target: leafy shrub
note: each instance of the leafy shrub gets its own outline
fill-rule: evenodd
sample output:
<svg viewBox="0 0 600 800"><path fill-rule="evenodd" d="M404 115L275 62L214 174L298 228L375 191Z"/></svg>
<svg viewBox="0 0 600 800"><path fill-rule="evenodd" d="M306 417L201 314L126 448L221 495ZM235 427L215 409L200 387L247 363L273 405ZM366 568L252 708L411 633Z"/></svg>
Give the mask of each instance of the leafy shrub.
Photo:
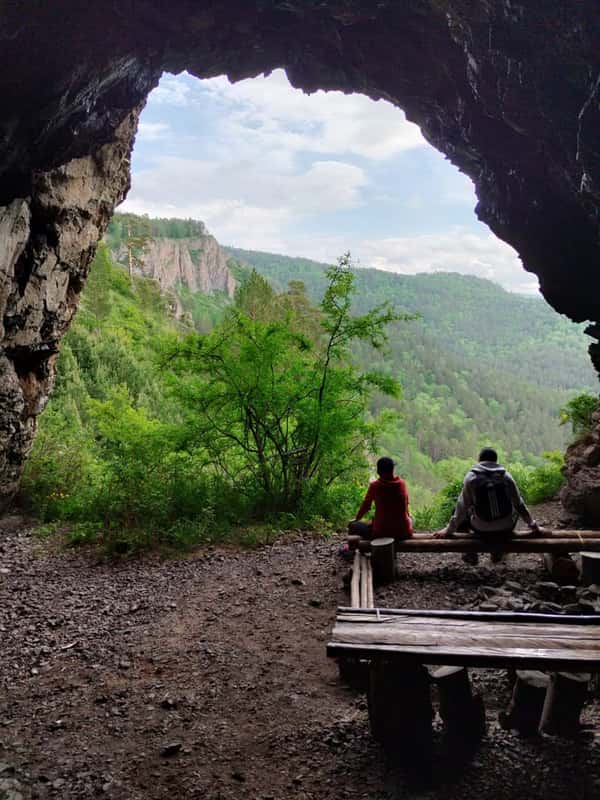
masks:
<svg viewBox="0 0 600 800"><path fill-rule="evenodd" d="M415 511L413 515L413 523L416 530L431 530L443 527L447 524L451 517L462 488L464 473L461 477L452 479L438 494L432 504L424 507Z"/></svg>
<svg viewBox="0 0 600 800"><path fill-rule="evenodd" d="M597 395L593 395L584 392L571 399L564 407L560 409L560 424L564 424L571 423L573 433L577 439L592 429L592 414L600 408L600 401Z"/></svg>
<svg viewBox="0 0 600 800"><path fill-rule="evenodd" d="M553 498L561 487L565 479L562 470L564 463L564 455L557 451L543 453L547 463L537 467L525 466L521 464L512 464L508 466L517 484L526 503L531 504L536 504L544 502Z"/></svg>

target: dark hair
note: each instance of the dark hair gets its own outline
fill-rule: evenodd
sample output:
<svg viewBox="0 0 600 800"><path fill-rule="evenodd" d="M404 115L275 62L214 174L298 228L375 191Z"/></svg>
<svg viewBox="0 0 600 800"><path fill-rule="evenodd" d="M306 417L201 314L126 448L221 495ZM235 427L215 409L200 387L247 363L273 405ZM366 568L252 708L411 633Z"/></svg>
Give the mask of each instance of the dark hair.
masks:
<svg viewBox="0 0 600 800"><path fill-rule="evenodd" d="M378 475L382 476L381 475L393 473L394 468L395 464L392 458L386 457L382 457L378 459L376 467Z"/></svg>
<svg viewBox="0 0 600 800"><path fill-rule="evenodd" d="M480 452L478 458L479 462L485 462L485 461L497 463L498 459L498 454L493 448L489 447L484 447Z"/></svg>

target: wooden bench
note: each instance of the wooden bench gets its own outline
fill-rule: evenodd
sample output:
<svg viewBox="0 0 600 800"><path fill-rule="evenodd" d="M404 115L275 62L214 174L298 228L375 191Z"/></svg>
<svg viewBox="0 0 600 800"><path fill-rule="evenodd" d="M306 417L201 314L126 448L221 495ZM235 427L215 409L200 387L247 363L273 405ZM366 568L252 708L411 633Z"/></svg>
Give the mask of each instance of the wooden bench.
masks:
<svg viewBox="0 0 600 800"><path fill-rule="evenodd" d="M541 724L543 731L568 735L578 731L580 711L587 696L587 685L592 673L600 672L600 623L598 617L518 613L345 608L340 607L326 651L329 657L367 660L370 668L369 711L372 732L385 746L398 754L403 742L411 741L415 744L407 758L426 758L431 752L433 714L429 687L433 676L438 683L441 715L447 730L454 731L456 741L472 741L482 735L485 717L481 700L473 696L465 667L487 667L550 672L534 713L534 730ZM520 718L514 709L504 719L507 728ZM524 672L517 672L517 682L527 680ZM531 709L526 709L529 722L531 728ZM432 665L445 665L436 671Z"/></svg>
<svg viewBox="0 0 600 800"><path fill-rule="evenodd" d="M499 551L517 553L571 553L585 551L600 553L600 531L559 530L555 532L551 531L544 531L545 536L533 536L528 532L518 531L511 537L502 537L495 542L492 536L483 539L473 535L457 533L450 538L435 538L432 532L417 533L408 539L397 541L395 545L395 553L487 553ZM354 535L348 535L348 541L353 548L361 541L366 548L370 542Z"/></svg>
<svg viewBox="0 0 600 800"><path fill-rule="evenodd" d="M396 553L491 553L495 552L516 553L552 553L561 554L585 551L600 552L600 531L582 531L561 530L554 532L547 531L543 537L535 537L528 533L516 532L514 536L507 538L503 537L496 543L491 536L484 539L464 534L456 534L451 538L435 539L432 533L418 533L409 539L397 542L395 547Z"/></svg>
<svg viewBox="0 0 600 800"><path fill-rule="evenodd" d="M372 552L375 582L388 582L394 579L394 556L400 553L490 553L495 554L518 553L543 553L546 568L553 578L560 580L577 581L579 573L576 564L570 560L570 553L582 553L582 571L585 583L600 583L600 531L564 531L553 532L545 531L545 536L533 536L529 533L516 532L514 536L494 541L493 537L483 539L472 535L457 534L450 538L435 538L432 533L417 533L410 538L393 543L392 539L361 540L357 535L347 536L350 549L358 549L364 554ZM360 604L352 602L353 607Z"/></svg>

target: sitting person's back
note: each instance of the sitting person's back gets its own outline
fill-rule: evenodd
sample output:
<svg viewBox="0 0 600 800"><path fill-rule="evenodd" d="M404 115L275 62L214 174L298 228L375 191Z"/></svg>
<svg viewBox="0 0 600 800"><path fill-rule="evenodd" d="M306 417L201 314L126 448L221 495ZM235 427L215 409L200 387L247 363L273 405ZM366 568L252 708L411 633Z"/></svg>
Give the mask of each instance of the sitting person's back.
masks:
<svg viewBox="0 0 600 800"><path fill-rule="evenodd" d="M465 503L470 510L469 517L469 525L472 530L482 533L508 532L513 530L518 516L518 511L524 504L513 478L503 466L494 461L481 461L472 467L465 477L463 487Z"/></svg>
<svg viewBox="0 0 600 800"><path fill-rule="evenodd" d="M533 533L539 533L540 528L531 515L512 476L498 461L497 452L492 448L484 448L479 455L479 462L471 468L465 477L462 489L453 514L446 528L433 535L437 538L450 538L457 532L471 532L483 537L507 537L512 536L519 517L523 519ZM466 553L462 559L468 563L475 564L479 561L476 553ZM497 562L502 556L498 554L492 554L492 561Z"/></svg>
<svg viewBox="0 0 600 800"><path fill-rule="evenodd" d="M357 513L355 520L350 523L349 531L365 538L391 537L395 539L406 539L413 535L411 520L408 511L408 495L405 481L398 476L394 475L394 463L391 458L383 457L378 460L377 465L378 479L370 483L364 499ZM372 523L361 522L362 517L369 511L373 503L375 504L375 514Z"/></svg>

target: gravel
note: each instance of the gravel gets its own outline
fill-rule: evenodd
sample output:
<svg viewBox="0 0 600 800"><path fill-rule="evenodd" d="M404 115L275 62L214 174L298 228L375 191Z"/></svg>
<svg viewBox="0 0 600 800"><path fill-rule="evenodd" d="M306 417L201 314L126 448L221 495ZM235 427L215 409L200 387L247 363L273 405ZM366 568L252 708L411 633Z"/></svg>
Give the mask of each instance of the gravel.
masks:
<svg viewBox="0 0 600 800"><path fill-rule="evenodd" d="M472 670L472 681L486 703L489 733L474 759L464 764L448 763L441 753L432 789L412 788L370 737L365 696L341 684L335 664L324 656L336 606L348 602L341 583L348 568L337 556L339 540L325 540L302 534L249 553L222 548L170 560L152 556L113 563L98 562L90 552L60 549L35 537L30 522L12 518L0 528L0 798L121 798L128 800L176 798L279 800L430 798L498 800L525 796L530 800L563 800L567 796L596 800L600 797L600 703L593 699L583 713L589 729L575 742L544 737L525 741L498 727L497 714L509 704L510 682L502 671ZM491 597L531 594L543 578L539 556L513 555L498 568L465 566L455 555L402 556L400 580L376 593L379 606L438 608L479 607ZM563 603L576 595L545 588Z"/></svg>

